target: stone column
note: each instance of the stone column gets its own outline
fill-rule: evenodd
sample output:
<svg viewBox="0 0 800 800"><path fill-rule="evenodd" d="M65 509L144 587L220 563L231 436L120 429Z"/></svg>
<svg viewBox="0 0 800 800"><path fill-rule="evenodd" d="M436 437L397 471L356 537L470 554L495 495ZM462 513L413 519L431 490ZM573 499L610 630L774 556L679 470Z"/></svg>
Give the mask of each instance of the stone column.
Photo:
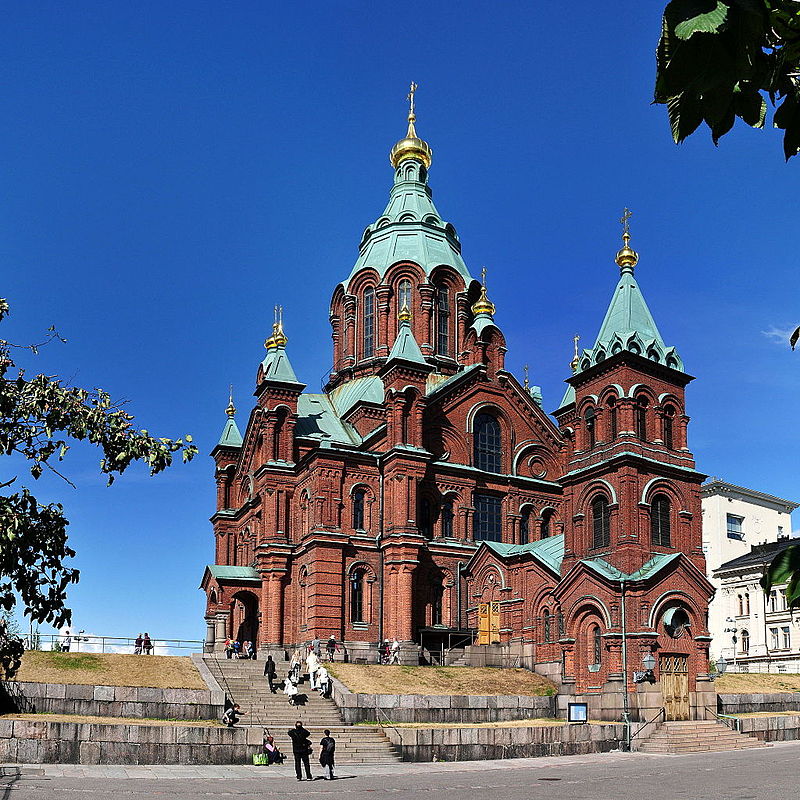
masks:
<svg viewBox="0 0 800 800"><path fill-rule="evenodd" d="M215 615L211 614L205 616L206 626L205 644L203 650L205 652L214 652L215 648L216 632L216 620Z"/></svg>
<svg viewBox="0 0 800 800"><path fill-rule="evenodd" d="M391 287L387 285L383 284L376 287L377 315L377 338L376 355L381 356L388 356L391 344L390 340L394 339L394 332L390 334L391 327L390 316L390 305L389 301L391 292Z"/></svg>
<svg viewBox="0 0 800 800"><path fill-rule="evenodd" d="M396 630L394 634L400 641L413 641L413 583L414 565L402 564L398 566L396 586L397 606L397 616L395 622Z"/></svg>
<svg viewBox="0 0 800 800"><path fill-rule="evenodd" d="M428 284L424 284L419 287L419 291L421 298L421 323L418 329L415 325L415 332L423 355L431 355L434 351L432 329L432 325L435 291L434 287Z"/></svg>
<svg viewBox="0 0 800 800"><path fill-rule="evenodd" d="M228 628L229 626L230 612L217 612L214 619L215 631L215 651L218 652L223 651L225 639L229 636Z"/></svg>
<svg viewBox="0 0 800 800"><path fill-rule="evenodd" d="M284 599L282 573L271 572L262 575L261 619L260 632L261 645L282 645L283 631L283 623Z"/></svg>

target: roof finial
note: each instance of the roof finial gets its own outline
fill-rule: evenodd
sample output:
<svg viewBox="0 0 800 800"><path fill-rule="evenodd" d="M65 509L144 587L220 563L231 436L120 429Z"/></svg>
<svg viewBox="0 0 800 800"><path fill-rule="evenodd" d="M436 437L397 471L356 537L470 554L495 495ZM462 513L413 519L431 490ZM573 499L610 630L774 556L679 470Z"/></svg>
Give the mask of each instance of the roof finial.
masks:
<svg viewBox="0 0 800 800"><path fill-rule="evenodd" d="M229 388L229 403L226 409L226 413L228 417L234 417L236 413L236 410L233 399L233 388L232 383Z"/></svg>
<svg viewBox="0 0 800 800"><path fill-rule="evenodd" d="M573 338L574 348L574 355L572 361L570 362L570 366L573 372L576 372L579 362L579 342L581 338L579 334L575 334Z"/></svg>
<svg viewBox="0 0 800 800"><path fill-rule="evenodd" d="M492 317L496 310L495 305L487 298L486 281L487 270L484 266L481 271L481 275L482 283L480 296L476 302L472 305L471 309L474 315L487 314Z"/></svg>
<svg viewBox="0 0 800 800"><path fill-rule="evenodd" d="M529 365L525 364L523 368L524 370L524 380L523 387L526 391L529 390Z"/></svg>
<svg viewBox="0 0 800 800"><path fill-rule="evenodd" d="M632 273L634 268L638 262L638 254L629 246L630 238L630 231L629 220L633 213L626 207L620 220L623 227L623 247L617 254L615 259L622 272L628 271Z"/></svg>
<svg viewBox="0 0 800 800"><path fill-rule="evenodd" d="M403 304L398 314L398 320L401 324L406 324L410 323L412 316L407 300L404 299Z"/></svg>
<svg viewBox="0 0 800 800"><path fill-rule="evenodd" d="M280 347L285 347L288 341L288 337L285 335L283 327L283 305L276 305L276 330L274 336L275 346Z"/></svg>
<svg viewBox="0 0 800 800"><path fill-rule="evenodd" d="M415 128L416 117L415 112L415 94L418 89L418 85L413 80L410 84L410 90L406 98L409 102L408 125L406 136L395 144L390 153L390 161L396 169L400 162L408 158L415 158L424 164L426 168L431 166L432 151L429 145L418 137Z"/></svg>

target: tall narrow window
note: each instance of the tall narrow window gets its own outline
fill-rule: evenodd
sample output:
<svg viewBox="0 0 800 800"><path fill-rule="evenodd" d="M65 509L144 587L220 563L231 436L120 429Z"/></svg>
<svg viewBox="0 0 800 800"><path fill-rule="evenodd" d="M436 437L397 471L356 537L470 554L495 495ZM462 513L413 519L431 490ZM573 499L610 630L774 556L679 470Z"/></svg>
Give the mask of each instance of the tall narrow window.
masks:
<svg viewBox="0 0 800 800"><path fill-rule="evenodd" d="M433 525L431 508L431 504L428 498L422 498L420 505L420 515L418 528L419 528L420 533L428 539L433 539Z"/></svg>
<svg viewBox="0 0 800 800"><path fill-rule="evenodd" d="M540 539L548 538L551 534L551 524L554 513L553 509L548 509L543 511L540 532Z"/></svg>
<svg viewBox="0 0 800 800"><path fill-rule="evenodd" d="M595 411L591 406L585 413L586 437L587 445L587 449L591 449L595 446L596 442Z"/></svg>
<svg viewBox="0 0 800 800"><path fill-rule="evenodd" d="M398 312L405 307L412 310L411 284L409 280L402 280L398 286L397 303L397 308Z"/></svg>
<svg viewBox="0 0 800 800"><path fill-rule="evenodd" d="M598 496L592 501L593 538L593 548L606 547L610 544L610 513L608 507L608 500L603 496Z"/></svg>
<svg viewBox="0 0 800 800"><path fill-rule="evenodd" d="M750 599L749 592L746 592L744 596L744 611L745 615L750 615ZM781 590L783 591L785 597L785 590Z"/></svg>
<svg viewBox="0 0 800 800"><path fill-rule="evenodd" d="M544 609L543 614L543 624L544 642L552 642L551 620L551 616L548 609Z"/></svg>
<svg viewBox="0 0 800 800"><path fill-rule="evenodd" d="M365 490L358 489L352 495L353 499L352 504L353 528L357 530L365 530L365 507Z"/></svg>
<svg viewBox="0 0 800 800"><path fill-rule="evenodd" d="M520 522L520 544L528 544L530 539L530 523L531 509L527 506L522 512Z"/></svg>
<svg viewBox="0 0 800 800"><path fill-rule="evenodd" d="M639 439L643 441L647 441L647 410L648 402L646 397L640 396L637 400L635 409L636 423L636 434Z"/></svg>
<svg viewBox="0 0 800 800"><path fill-rule="evenodd" d="M564 637L565 633L565 624L563 611L559 608L557 615L557 625L558 633L559 637Z"/></svg>
<svg viewBox="0 0 800 800"><path fill-rule="evenodd" d="M444 590L441 585L435 586L432 587L431 607L432 611L431 616L431 625L435 626L442 625L443 611L443 596Z"/></svg>
<svg viewBox="0 0 800 800"><path fill-rule="evenodd" d="M445 286L441 286L436 289L437 299L437 323L436 354L444 356L450 356L450 336L449 331L450 309L449 288Z"/></svg>
<svg viewBox="0 0 800 800"><path fill-rule="evenodd" d="M474 465L481 470L494 473L501 473L501 435L500 426L495 417L489 414L481 413L476 416L473 429L474 441Z"/></svg>
<svg viewBox="0 0 800 800"><path fill-rule="evenodd" d="M611 442L618 437L618 406L615 398L611 398L608 402L609 428Z"/></svg>
<svg viewBox="0 0 800 800"><path fill-rule="evenodd" d="M442 505L441 512L441 535L445 538L451 538L453 535L453 520L454 516L453 503L451 500L445 500Z"/></svg>
<svg viewBox="0 0 800 800"><path fill-rule="evenodd" d="M664 495L656 495L652 501L650 518L651 524L651 541L653 545L664 547L671 547L670 524L670 500Z"/></svg>
<svg viewBox="0 0 800 800"><path fill-rule="evenodd" d="M674 449L674 423L675 409L671 406L667 406L664 411L663 424L663 439L665 447L669 449Z"/></svg>
<svg viewBox="0 0 800 800"><path fill-rule="evenodd" d="M473 537L475 541L493 541L498 542L502 541L501 510L501 498L497 496L475 493L474 498L475 510L474 514Z"/></svg>
<svg viewBox="0 0 800 800"><path fill-rule="evenodd" d="M355 569L351 575L350 584L350 612L351 622L364 622L364 569Z"/></svg>
<svg viewBox="0 0 800 800"><path fill-rule="evenodd" d="M373 287L368 287L364 290L363 299L363 354L364 358L370 358L374 356L375 348L375 293Z"/></svg>
<svg viewBox="0 0 800 800"><path fill-rule="evenodd" d="M743 598L741 594L739 594L738 596L737 594L738 606L738 615L741 616L744 614L744 609Z"/></svg>
<svg viewBox="0 0 800 800"><path fill-rule="evenodd" d="M748 654L750 645L750 636L748 630L742 630L741 635L741 650L742 654Z"/></svg>
<svg viewBox="0 0 800 800"><path fill-rule="evenodd" d="M600 626L594 625L592 632L592 636L593 664L598 665L602 665L602 636Z"/></svg>

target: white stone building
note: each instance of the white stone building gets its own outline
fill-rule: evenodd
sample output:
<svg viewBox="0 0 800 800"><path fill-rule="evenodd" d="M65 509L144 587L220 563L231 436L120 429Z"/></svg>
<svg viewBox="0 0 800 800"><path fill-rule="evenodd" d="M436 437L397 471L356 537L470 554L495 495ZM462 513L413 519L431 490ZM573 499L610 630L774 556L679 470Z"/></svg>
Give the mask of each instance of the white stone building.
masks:
<svg viewBox="0 0 800 800"><path fill-rule="evenodd" d="M791 514L800 504L713 478L702 486L703 542L709 576L718 591L709 608L709 629L713 638L711 658L725 657L733 671L800 672L800 614L792 615L786 607L785 596L778 587L770 598L765 597L759 583L764 570L778 552L788 546L792 530Z"/></svg>

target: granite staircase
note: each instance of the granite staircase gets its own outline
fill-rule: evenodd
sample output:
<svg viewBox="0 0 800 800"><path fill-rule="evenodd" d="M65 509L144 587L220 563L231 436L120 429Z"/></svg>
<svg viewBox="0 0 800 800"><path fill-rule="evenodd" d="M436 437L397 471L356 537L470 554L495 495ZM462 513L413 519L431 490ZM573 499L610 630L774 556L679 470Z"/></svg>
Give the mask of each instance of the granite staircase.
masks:
<svg viewBox="0 0 800 800"><path fill-rule="evenodd" d="M657 731L639 746L639 752L673 754L733 750L772 746L767 743L737 732L721 722L715 721L692 720L665 722L659 725Z"/></svg>
<svg viewBox="0 0 800 800"><path fill-rule="evenodd" d="M311 733L311 740L314 745L312 764L319 753L318 743L327 728L337 743L336 764L393 763L401 760L379 726L345 725L338 708L332 700L324 698L311 688L307 675L303 675L298 688L300 697L305 697L305 703L292 706L279 687L273 695L263 673L264 661L207 658L206 663L215 679L233 702L239 704L243 713L239 725L266 727L276 741L280 750L291 760L291 745L287 732L299 720ZM280 679L289 664L278 663Z"/></svg>

